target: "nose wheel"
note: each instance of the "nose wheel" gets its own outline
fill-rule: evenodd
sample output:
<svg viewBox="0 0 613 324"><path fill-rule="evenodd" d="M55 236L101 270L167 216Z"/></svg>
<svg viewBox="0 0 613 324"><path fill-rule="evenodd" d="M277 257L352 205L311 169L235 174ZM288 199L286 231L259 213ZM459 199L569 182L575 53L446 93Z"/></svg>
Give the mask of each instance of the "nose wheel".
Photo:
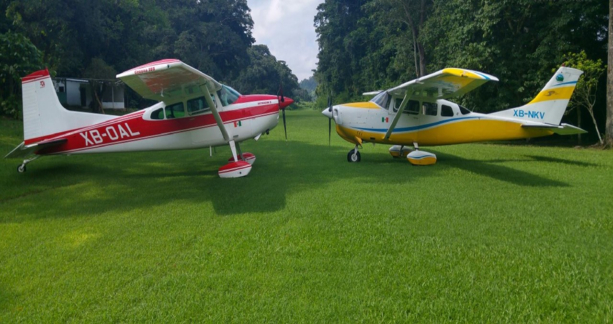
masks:
<svg viewBox="0 0 613 324"><path fill-rule="evenodd" d="M351 163L360 162L361 160L361 156L359 151L358 150L357 145L356 147L348 152L347 158L348 162L353 162Z"/></svg>

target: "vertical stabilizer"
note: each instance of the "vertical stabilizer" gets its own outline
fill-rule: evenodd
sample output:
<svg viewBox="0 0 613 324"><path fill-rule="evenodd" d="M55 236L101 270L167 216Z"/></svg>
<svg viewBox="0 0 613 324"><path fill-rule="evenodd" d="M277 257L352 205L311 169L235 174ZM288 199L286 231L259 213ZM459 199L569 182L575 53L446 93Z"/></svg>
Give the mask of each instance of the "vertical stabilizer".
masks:
<svg viewBox="0 0 613 324"><path fill-rule="evenodd" d="M559 125L573 93L579 78L584 71L562 66L558 69L550 80L535 98L527 104L523 106L490 114L492 115L545 123Z"/></svg>
<svg viewBox="0 0 613 324"><path fill-rule="evenodd" d="M47 69L32 73L22 79L23 118L24 130L24 140L26 145L38 142L52 135L87 126L108 120L114 118L107 116L98 114L75 112L69 111L64 108L59 101L54 86Z"/></svg>

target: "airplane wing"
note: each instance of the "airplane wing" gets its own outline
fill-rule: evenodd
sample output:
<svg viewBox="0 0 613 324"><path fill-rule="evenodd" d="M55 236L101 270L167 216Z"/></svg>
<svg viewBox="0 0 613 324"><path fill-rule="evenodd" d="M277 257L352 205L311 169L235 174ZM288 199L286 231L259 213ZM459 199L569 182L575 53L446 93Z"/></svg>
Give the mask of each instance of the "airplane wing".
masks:
<svg viewBox="0 0 613 324"><path fill-rule="evenodd" d="M535 124L525 124L521 127L528 128L532 128L547 129L556 134L563 135L571 135L587 133L587 131L573 125L563 123L559 125L555 125L541 124L543 125Z"/></svg>
<svg viewBox="0 0 613 324"><path fill-rule="evenodd" d="M167 103L174 103L180 98L184 96L191 96L195 93L202 92L201 86L206 85L210 92L214 92L221 89L222 85L211 77L188 65L179 60L173 59L166 59L150 63L131 69L116 76L143 97Z"/></svg>
<svg viewBox="0 0 613 324"><path fill-rule="evenodd" d="M375 96L384 91L382 90L378 90L374 91L366 92L362 93L363 96Z"/></svg>
<svg viewBox="0 0 613 324"><path fill-rule="evenodd" d="M47 148L61 145L67 142L67 139L56 139L48 141L43 141L35 144L27 145L23 142L4 157L7 158L23 158L34 154L38 152Z"/></svg>
<svg viewBox="0 0 613 324"><path fill-rule="evenodd" d="M179 60L173 59L166 59L149 63L132 69L122 73L116 76L138 93L145 98L162 101L168 104L174 103L187 96L192 97L196 94L200 94L204 96L210 108L226 142L231 140L215 105L211 99L210 93L214 93L222 88L222 85L211 77L188 65Z"/></svg>
<svg viewBox="0 0 613 324"><path fill-rule="evenodd" d="M418 99L429 101L434 101L438 99L445 99L460 96L469 92L489 81L500 81L495 77L484 73L466 69L452 68L447 68L436 72L405 83L386 91L387 93L395 96L404 97L403 101L384 137L385 139L389 139L407 104L409 99Z"/></svg>
<svg viewBox="0 0 613 324"><path fill-rule="evenodd" d="M500 81L495 77L484 73L466 69L452 68L447 68L436 72L405 83L386 91L394 96L404 96L409 91L415 97L434 100L439 99L445 99L460 96L469 92L489 81Z"/></svg>

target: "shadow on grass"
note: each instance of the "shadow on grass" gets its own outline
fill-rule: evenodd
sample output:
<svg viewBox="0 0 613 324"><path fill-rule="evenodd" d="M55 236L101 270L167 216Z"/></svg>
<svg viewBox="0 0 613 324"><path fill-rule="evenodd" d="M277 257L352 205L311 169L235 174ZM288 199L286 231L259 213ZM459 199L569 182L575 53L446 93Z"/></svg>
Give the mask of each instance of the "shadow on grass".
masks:
<svg viewBox="0 0 613 324"><path fill-rule="evenodd" d="M388 184L409 183L423 177L433 176L448 168L457 168L495 179L523 186L567 186L567 184L508 167L482 161L468 160L452 155L440 153L437 166L415 169L404 159L393 159L387 154L376 153L363 155L362 163L350 164L346 161L347 148L340 146L315 145L297 141L290 142L270 140L245 145L245 150L256 154L257 160L249 176L237 179L219 179L216 169L225 164L230 153L229 148L218 148L217 154L209 159L207 150L176 151L164 153L156 152L78 156L63 160L61 156L42 159L32 164L27 173L9 175L11 183L14 187L14 194L4 195L0 202L0 207L17 209L0 217L0 222L18 222L32 219L81 215L96 215L109 211L129 211L140 208L187 202L195 206L194 213L204 213L205 206L198 207L199 202L210 202L218 215L273 212L285 209L287 194L294 192L304 192L325 186L336 181L352 181L358 185L371 183ZM19 201L22 197L43 193L41 197Z"/></svg>
<svg viewBox="0 0 613 324"><path fill-rule="evenodd" d="M559 163L573 166L586 167L591 167L598 166L597 164L579 161L570 160L550 157L543 156L527 155L525 156L535 161L544 162Z"/></svg>
<svg viewBox="0 0 613 324"><path fill-rule="evenodd" d="M443 153L436 153L440 162L442 160L451 166L470 172L498 180L522 186L537 187L568 187L569 185L563 182L550 179L537 175L520 170L497 164L505 161L501 160L492 160L486 161L465 159L460 157ZM520 160L524 162L529 160Z"/></svg>

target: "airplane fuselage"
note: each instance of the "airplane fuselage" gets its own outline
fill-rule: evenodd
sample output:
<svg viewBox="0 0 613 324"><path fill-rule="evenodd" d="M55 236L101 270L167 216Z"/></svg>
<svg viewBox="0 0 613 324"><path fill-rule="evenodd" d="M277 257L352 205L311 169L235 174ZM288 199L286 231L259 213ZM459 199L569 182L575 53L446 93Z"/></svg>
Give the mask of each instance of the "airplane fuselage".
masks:
<svg viewBox="0 0 613 324"><path fill-rule="evenodd" d="M393 102L388 109L384 109L372 102L365 102L337 105L333 107L333 117L336 123L336 130L339 136L351 143L358 144L366 142L402 145L412 145L416 142L423 146L433 146L486 141L507 140L545 136L553 134L548 130L522 127L526 122L507 117L501 117L471 112L455 103L445 100L437 100L436 104L421 102L412 109L405 109L398 121L390 137L386 139L385 135L396 114ZM534 122L538 122L543 117L534 113Z"/></svg>
<svg viewBox="0 0 613 324"><path fill-rule="evenodd" d="M187 115L175 118L169 118L162 113L162 119L157 119L153 114L166 107L161 101L154 106L119 117L110 118L106 121L97 124L43 137L45 141L51 141L55 138L62 138L67 139L66 143L58 146L41 150L36 154L73 154L160 150L193 149L215 146L227 145L213 115L210 111L194 115ZM217 108L229 135L234 141L239 142L253 138L277 126L279 115L278 97L274 96L264 95L241 96L232 104ZM40 142L42 139L35 138L28 140L25 144Z"/></svg>

